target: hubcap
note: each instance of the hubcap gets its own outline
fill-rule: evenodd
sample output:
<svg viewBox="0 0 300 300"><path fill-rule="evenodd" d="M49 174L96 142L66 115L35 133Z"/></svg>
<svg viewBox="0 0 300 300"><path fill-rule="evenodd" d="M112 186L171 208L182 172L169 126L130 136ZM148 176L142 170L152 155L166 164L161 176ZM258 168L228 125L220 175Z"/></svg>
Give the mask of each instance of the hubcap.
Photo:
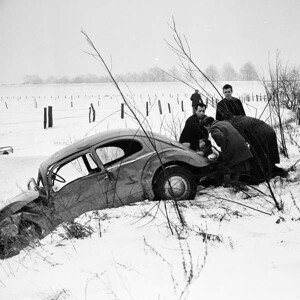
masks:
<svg viewBox="0 0 300 300"><path fill-rule="evenodd" d="M169 181L166 181L165 185L164 186L164 194L165 194L167 198L171 199L173 198L178 199L182 197L186 192L188 188L188 184L186 180L183 178L179 176L171 176L173 177L169 177Z"/></svg>

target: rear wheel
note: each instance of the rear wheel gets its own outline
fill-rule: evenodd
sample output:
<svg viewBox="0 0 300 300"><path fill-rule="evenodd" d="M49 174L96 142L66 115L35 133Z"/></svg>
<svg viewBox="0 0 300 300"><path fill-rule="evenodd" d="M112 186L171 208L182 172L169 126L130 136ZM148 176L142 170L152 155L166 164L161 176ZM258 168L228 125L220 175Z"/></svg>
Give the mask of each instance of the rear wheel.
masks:
<svg viewBox="0 0 300 300"><path fill-rule="evenodd" d="M165 170L161 170L155 177L155 179L153 183L153 187L155 195L157 199L168 200L174 199L175 200L181 200L194 199L196 193L197 185L197 181L195 177L188 169L181 166L173 165L165 168Z"/></svg>

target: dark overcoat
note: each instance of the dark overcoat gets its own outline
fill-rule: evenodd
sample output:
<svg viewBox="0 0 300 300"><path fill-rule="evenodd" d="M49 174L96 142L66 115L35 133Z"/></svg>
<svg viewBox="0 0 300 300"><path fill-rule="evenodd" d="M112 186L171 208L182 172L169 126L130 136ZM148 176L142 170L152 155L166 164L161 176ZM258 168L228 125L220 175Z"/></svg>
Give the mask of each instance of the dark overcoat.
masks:
<svg viewBox="0 0 300 300"><path fill-rule="evenodd" d="M218 101L216 112L216 120L222 121L231 119L234 116L240 116L240 115L244 116L246 115L241 101L238 99L233 97L230 99L223 98L219 103Z"/></svg>
<svg viewBox="0 0 300 300"><path fill-rule="evenodd" d="M240 133L250 145L251 151L254 157L261 166L263 166L265 172L269 170L270 172L273 165L280 162L280 160L276 134L272 127L267 124L261 120L254 118L246 116L235 116L229 121Z"/></svg>
<svg viewBox="0 0 300 300"><path fill-rule="evenodd" d="M252 155L247 145L245 140L239 132L232 126L230 122L226 121L214 121L211 126L210 131L212 137L221 149L223 159L223 163L224 167L231 168L241 163L246 161L252 157Z"/></svg>
<svg viewBox="0 0 300 300"><path fill-rule="evenodd" d="M196 108L197 104L202 103L203 103L201 96L199 93L193 93L191 96L190 100L192 101L192 107L195 108Z"/></svg>
<svg viewBox="0 0 300 300"><path fill-rule="evenodd" d="M203 120L205 116L201 119L199 119L197 115L195 114L194 114L187 119L179 140L180 143L190 143L190 148L195 151L197 151L199 147L199 140L202 139L208 139L208 132L206 128L202 125L202 120Z"/></svg>

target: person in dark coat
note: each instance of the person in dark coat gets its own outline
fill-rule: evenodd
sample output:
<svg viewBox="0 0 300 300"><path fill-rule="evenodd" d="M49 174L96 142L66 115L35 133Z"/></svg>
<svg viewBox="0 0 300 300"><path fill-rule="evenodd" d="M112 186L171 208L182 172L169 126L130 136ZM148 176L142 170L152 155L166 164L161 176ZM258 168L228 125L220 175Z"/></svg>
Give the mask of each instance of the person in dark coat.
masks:
<svg viewBox="0 0 300 300"><path fill-rule="evenodd" d="M179 142L187 146L191 149L195 151L199 151L199 141L202 139L206 140L207 138L208 140L208 132L207 130L202 124L203 119L207 116L205 116L206 105L202 103L198 103L196 107L196 112L191 116L187 119L184 127L179 139Z"/></svg>
<svg viewBox="0 0 300 300"><path fill-rule="evenodd" d="M256 170L255 176L259 176L261 178L269 178L275 175L279 175L284 170L274 165L280 163L280 159L279 154L276 134L272 127L267 124L261 120L254 118L246 116L235 116L230 119L230 123L234 126L250 145L250 149L253 155L253 165L255 172Z"/></svg>
<svg viewBox="0 0 300 300"><path fill-rule="evenodd" d="M250 163L249 161L252 157L251 151L249 149L245 140L239 132L232 126L230 122L226 121L218 121L211 117L206 117L203 122L203 126L210 132L211 136L215 141L217 145L221 148L221 156L223 160L219 161L218 168L223 170L225 184L232 183L237 183L241 174L245 174L249 173L250 169Z"/></svg>
<svg viewBox="0 0 300 300"><path fill-rule="evenodd" d="M191 95L190 99L192 103L193 113L195 113L197 105L200 103L203 103L201 96L199 93L199 90L197 89L194 91L196 92Z"/></svg>
<svg viewBox="0 0 300 300"><path fill-rule="evenodd" d="M94 122L95 122L96 114L93 104L91 102L89 109L89 123Z"/></svg>
<svg viewBox="0 0 300 300"><path fill-rule="evenodd" d="M216 120L222 121L224 120L228 120L234 116L240 116L240 115L244 116L246 115L241 101L238 99L234 97L232 97L232 86L228 84L225 84L223 88L223 93L226 97L219 102L218 101L216 112Z"/></svg>

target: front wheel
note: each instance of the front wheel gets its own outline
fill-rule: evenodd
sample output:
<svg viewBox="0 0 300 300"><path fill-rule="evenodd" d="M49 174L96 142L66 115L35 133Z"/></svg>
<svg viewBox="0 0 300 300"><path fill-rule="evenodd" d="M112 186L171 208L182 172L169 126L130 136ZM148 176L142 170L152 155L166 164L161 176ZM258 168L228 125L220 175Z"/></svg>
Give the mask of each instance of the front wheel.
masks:
<svg viewBox="0 0 300 300"><path fill-rule="evenodd" d="M194 199L196 194L197 182L193 174L187 169L181 166L172 165L167 167L163 170L162 170L156 175L153 183L153 187L154 193L157 199L168 200L181 200Z"/></svg>

